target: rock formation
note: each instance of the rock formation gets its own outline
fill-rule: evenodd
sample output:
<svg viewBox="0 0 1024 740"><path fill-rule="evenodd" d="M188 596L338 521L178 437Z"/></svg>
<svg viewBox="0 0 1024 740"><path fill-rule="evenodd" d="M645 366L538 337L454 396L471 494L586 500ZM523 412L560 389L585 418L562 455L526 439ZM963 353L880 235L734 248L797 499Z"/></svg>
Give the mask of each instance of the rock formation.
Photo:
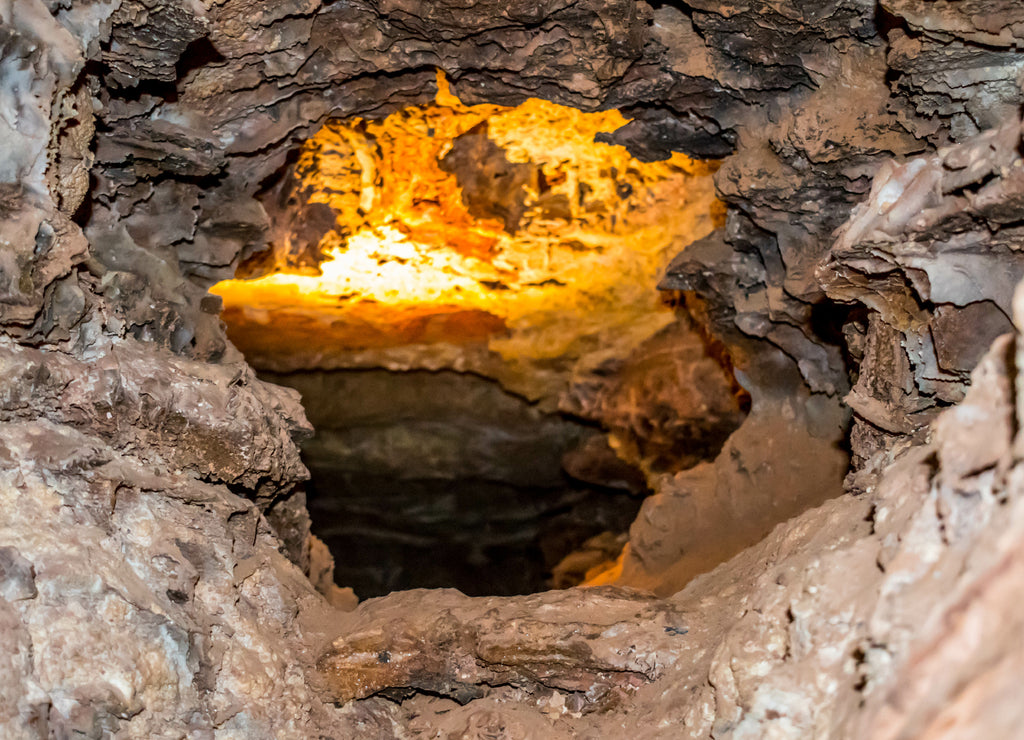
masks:
<svg viewBox="0 0 1024 740"><path fill-rule="evenodd" d="M1019 239L1024 216L1020 106L1024 9L996 0L645 2L638 0L430 3L413 0L85 0L0 1L0 721L3 737L503 737L1010 737L1020 725L1021 492L1024 301ZM473 371L528 399L572 475L609 488L650 489L615 565L590 570L589 588L475 599L450 591L405 591L354 605L310 526L299 445L313 433L296 393L260 380L225 334L216 282L288 266L312 274L337 213L292 187L306 142L396 113L409 119L448 94L463 107L513 107L532 97L588 112L618 111L623 125L594 137L644 162L722 160L688 168L692 232L673 236L674 259L655 288L613 271L602 290L647 297L647 307L619 326L604 314L565 351L539 352L530 329L495 338L511 324L480 317L407 325L442 339L427 353L397 348L261 369L309 372L293 386L340 368ZM496 143L498 120L470 125L437 166L458 179L462 200L448 205L509 234L574 212L544 172ZM602 425L611 442L567 428L559 413ZM317 444L337 466L339 438L323 425ZM628 201L643 178L632 174L609 191ZM356 213L365 182L337 193ZM280 335L280 357L310 347ZM566 270L588 258L565 243ZM469 170L482 161L502 187ZM469 326L475 345L447 341Z"/></svg>

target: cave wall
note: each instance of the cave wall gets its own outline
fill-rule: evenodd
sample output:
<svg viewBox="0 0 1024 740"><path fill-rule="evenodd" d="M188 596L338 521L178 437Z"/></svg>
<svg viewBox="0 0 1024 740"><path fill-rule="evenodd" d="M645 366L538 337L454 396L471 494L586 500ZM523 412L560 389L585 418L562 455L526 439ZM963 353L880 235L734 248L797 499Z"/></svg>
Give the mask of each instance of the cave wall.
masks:
<svg viewBox="0 0 1024 740"><path fill-rule="evenodd" d="M10 0L0 5L0 448L3 728L6 735L158 736L161 732L245 737L398 736L446 728L466 736L601 736L626 724L636 736L949 736L950 731L1008 733L1021 719L1007 691L1021 661L1015 634L1019 497L1011 346L1004 340L977 371L973 395L961 403L973 364L989 340L1007 328L1019 259L1021 10L1013 3L961 1L666 3L654 8L629 0L441 5L405 1L198 2ZM791 441L749 466L745 444L707 466L700 480L667 478L635 526L618 581L672 591L771 528L764 517L716 554L700 553L655 531L667 518L720 524L721 486L762 497L779 522L842 490L845 397L852 412L850 494L801 516L665 603L612 592L621 612L604 606L605 591L555 593L500 603L511 612L456 646L414 594L366 605L344 622L302 575L308 560L296 441L309 431L295 395L259 382L225 338L206 288L262 246L269 225L257 195L287 163L288 153L328 115L374 115L434 96L434 67L443 68L463 100L513 103L532 94L582 108L619 107L635 119L611 138L652 159L674 148L698 157L727 157L715 184L729 207L725 229L681 253L663 285L686 293L691 312L728 346L753 402L750 424L783 421ZM439 693L465 702L495 683L505 687L458 707L422 692L400 705L354 693L337 675L358 675L348 636L371 627L408 600L424 620L395 621L394 644L435 645L439 655L470 656L487 669L464 679L444 661L369 667L372 687ZM542 610L560 641L567 623L596 628L562 664L509 657L508 623ZM773 464L777 455L821 447L816 477ZM431 604L471 623L489 604L445 594ZM625 660L613 647L634 631L643 655ZM878 478L898 454L927 438L935 437ZM584 605L598 615L558 616Z"/></svg>
<svg viewBox="0 0 1024 740"><path fill-rule="evenodd" d="M513 737L948 738L1016 736L1021 718L1016 682L1023 658L1019 636L1021 513L1019 402L1020 331L1000 338L979 364L965 402L939 415L931 441L909 447L865 493L838 497L777 527L769 537L664 600L595 587L582 600L563 590L519 599L467 599L456 592L408 592L369 602L342 618L347 627L324 659L334 695L344 699L409 685L423 692L403 703L414 731L483 737L504 731ZM418 641L444 647L438 651L409 651L385 667L365 661L366 650ZM512 673L521 688L482 693L481 685ZM551 670L550 652L561 654L561 670ZM1024 302L1024 291L1016 300L1018 327Z"/></svg>

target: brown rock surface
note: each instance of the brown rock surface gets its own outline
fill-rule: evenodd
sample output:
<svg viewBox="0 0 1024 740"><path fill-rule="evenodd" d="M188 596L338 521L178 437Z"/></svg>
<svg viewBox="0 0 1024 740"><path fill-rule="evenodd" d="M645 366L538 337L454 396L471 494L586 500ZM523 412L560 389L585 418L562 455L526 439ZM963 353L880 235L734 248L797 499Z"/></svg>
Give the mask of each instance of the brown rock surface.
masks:
<svg viewBox="0 0 1024 740"><path fill-rule="evenodd" d="M632 653L657 644L658 677L627 690L624 708L595 708L575 698L586 659L566 657L547 682L509 672L511 688L493 687L462 706L422 695L402 704L417 735L427 737L433 728L507 727L510 736L603 737L617 733L634 737L977 737L989 732L1012 737L1019 714L1014 688L1020 657L1015 636L1022 490L1013 442L1015 341L1005 337L983 360L964 405L941 416L934 441L900 456L866 494L841 496L776 528L768 539L692 582L670 598L649 603L657 617L641 610L621 628ZM474 660L468 673L459 674L459 657L483 634L508 649L518 645L516 634L499 626L519 624L505 613L527 602L482 602L474 623L463 626L463 601L451 595L396 617L371 620L369 615L427 595L417 592L365 603L351 620L321 667L370 660L355 648L365 639L377 652L425 638L428 656L387 669L375 663L357 693L410 685L446 687L442 693L455 692L456 676L474 677L487 670ZM535 611L544 624L531 629L530 654L586 638L586 628L564 638L558 631L610 598L600 590L584 589L567 602L544 594L546 607ZM957 425L956 413L966 414L988 430L989 448L970 445L978 430ZM605 684L590 676L590 688L600 695ZM667 628L661 615L677 615ZM353 693L342 683L334 691Z"/></svg>
<svg viewBox="0 0 1024 740"><path fill-rule="evenodd" d="M321 727L336 726L345 736L357 732L354 717L323 704L304 676L312 669L308 652L321 640L327 609L300 570L279 552L280 542L252 502L231 493L222 483L204 483L171 460L140 459L116 448L104 434L38 419L6 422L0 429L0 493L4 514L0 525L4 640L9 647L2 682L5 697L0 730L5 737L30 737L41 731L59 736L108 737L152 737L217 731L248 737L310 737Z"/></svg>
<svg viewBox="0 0 1024 740"><path fill-rule="evenodd" d="M400 695L424 692L453 698L463 703L484 696L490 686L509 684L534 692L553 689L577 695L581 703L576 711L598 709L612 700L658 677L675 658L673 644L688 631L685 618L666 602L647 596L606 587L588 590L583 598L575 591L557 591L515 599L469 599L457 591L408 591L363 603L353 614L337 623L342 632L318 663L333 697L345 702L378 694Z"/></svg>
<svg viewBox="0 0 1024 740"><path fill-rule="evenodd" d="M552 567L585 540L604 531L626 532L636 513L644 486L643 474L623 463L606 447L607 454L631 475L637 490L624 490L593 468L574 472L585 476L580 483L569 481L563 473L564 452L570 455L582 438L603 440L603 436L504 391L495 381L452 371L395 373L381 369L268 375L266 379L296 388L303 395L316 434L303 445L303 458L312 475L305 487L314 531L336 554L335 578L365 598L408 588L453 587L471 595L506 595L528 593L543 586Z"/></svg>
<svg viewBox="0 0 1024 740"><path fill-rule="evenodd" d="M780 737L1005 737L1018 733L1022 525L1020 337L998 339L976 369L971 366L1006 323L1020 272L1021 10L998 0L805 3L789 0L647 4L630 0L530 3L319 0L193 2L14 0L0 5L0 733L7 737ZM532 95L587 109L620 108L633 120L608 136L650 161L674 151L726 159L715 178L728 209L724 228L687 247L665 276L701 329L726 347L752 412L714 461L661 478L634 529L618 578L656 590L662 599L583 589L501 601L415 593L369 602L348 617L330 608L302 573L309 560L304 506L292 489L306 476L295 443L308 427L294 396L260 383L227 342L208 288L265 245L277 226L291 233L301 216L266 205L300 145L329 118L372 118L435 98L435 67L444 70L466 103L515 104ZM594 364L518 374L543 396L567 377L590 383L608 368ZM654 331L609 331L636 346ZM840 497L846 440L855 466ZM458 349L433 365L451 368L467 356ZM359 695L392 688L403 702ZM545 639L523 641L523 622ZM367 679L357 691L344 666Z"/></svg>

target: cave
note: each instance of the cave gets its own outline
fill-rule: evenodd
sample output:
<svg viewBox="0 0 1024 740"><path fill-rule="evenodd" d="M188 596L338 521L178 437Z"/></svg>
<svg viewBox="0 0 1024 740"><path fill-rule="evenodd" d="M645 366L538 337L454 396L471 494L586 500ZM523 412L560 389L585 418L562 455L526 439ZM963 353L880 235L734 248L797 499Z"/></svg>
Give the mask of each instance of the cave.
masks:
<svg viewBox="0 0 1024 740"><path fill-rule="evenodd" d="M655 288L679 241L706 236L725 213L713 190L714 161L700 162L678 153L646 163L605 138L627 123L619 111L585 112L532 97L517 106L461 103L439 71L435 101L396 110L381 118L329 119L291 155L258 196L270 218L269 246L241 262L234 277L210 288L222 301L228 337L263 379L298 390L315 435L301 448L311 479L304 486L313 532L334 554L336 581L363 599L417 587L454 587L469 595L513 595L574 584L617 558L647 488L644 471L674 472L714 458L744 414L744 393L731 374L727 357L677 318L671 297Z"/></svg>
<svg viewBox="0 0 1024 740"><path fill-rule="evenodd" d="M0 737L78 738L906 738L1017 737L1021 721L1024 477L1019 330L1024 330L1024 8L991 0L678 1L610 0L426 3L409 0L14 0L0 6Z"/></svg>

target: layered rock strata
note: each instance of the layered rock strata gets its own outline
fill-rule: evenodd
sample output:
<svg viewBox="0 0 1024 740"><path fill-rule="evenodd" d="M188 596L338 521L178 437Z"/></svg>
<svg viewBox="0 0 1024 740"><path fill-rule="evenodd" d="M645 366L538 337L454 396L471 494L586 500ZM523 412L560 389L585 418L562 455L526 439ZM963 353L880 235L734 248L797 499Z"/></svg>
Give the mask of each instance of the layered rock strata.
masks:
<svg viewBox="0 0 1024 740"><path fill-rule="evenodd" d="M983 345L1006 328L1017 261L1021 8L994 2L735 2L725 8L704 0L653 7L629 0L441 6L406 2L81 2L14 0L0 6L0 359L3 368L0 443L0 612L2 724L6 736L430 737L645 737L894 737L1007 736L1018 728L1020 491L1016 338L999 340L967 381ZM651 160L676 150L726 160L715 181L729 208L725 229L686 251L667 277L708 331L724 343L752 400L751 418L699 478L666 478L635 526L619 580L674 594L659 608L642 598L582 590L502 603L464 600L383 628L389 599L365 603L349 623L330 610L302 573L309 546L293 486L304 477L294 443L306 427L295 397L257 382L226 342L207 288L264 245L268 217L256 194L272 186L294 148L328 116L375 115L434 96L435 66L444 69L463 100L514 103L532 94L582 108L618 107L634 120L611 137ZM553 643L572 642L572 654L512 660L520 636L487 628L449 641L436 625L463 624L492 609L508 625L525 609ZM394 672L376 670L370 689L414 694L398 704L332 683L367 629L366 646L415 646ZM707 574L688 580L797 512L841 492L844 397L854 416L850 492L804 513ZM768 510L717 554L713 535L735 519L725 494L741 490ZM660 532L659 506L683 521L709 522L695 548L689 532ZM476 662L463 680L436 653L453 647ZM613 626L585 614L610 597L625 614ZM426 694L447 681L473 690L444 692L467 704ZM628 652L634 643L657 664L638 666ZM578 625L579 640L566 640L564 625ZM361 654L350 671L373 665Z"/></svg>

